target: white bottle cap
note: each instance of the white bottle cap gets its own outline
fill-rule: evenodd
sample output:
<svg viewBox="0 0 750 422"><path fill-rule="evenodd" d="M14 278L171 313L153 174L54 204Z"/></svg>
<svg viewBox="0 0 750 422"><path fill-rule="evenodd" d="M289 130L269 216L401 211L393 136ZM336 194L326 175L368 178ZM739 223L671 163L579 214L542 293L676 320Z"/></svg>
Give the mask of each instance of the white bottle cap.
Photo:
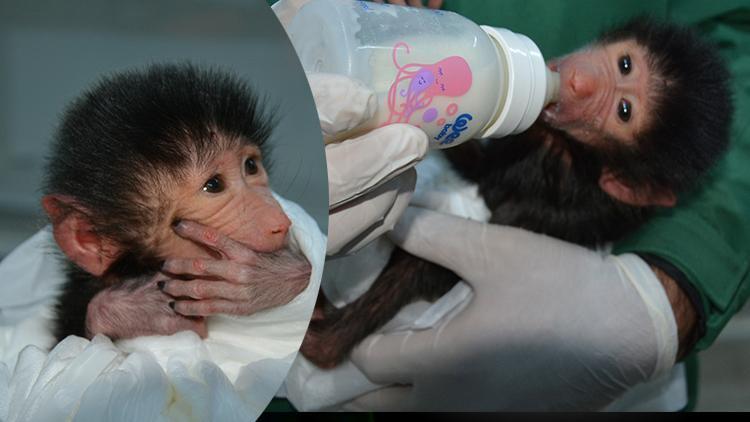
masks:
<svg viewBox="0 0 750 422"><path fill-rule="evenodd" d="M522 132L530 127L540 114L545 104L545 98L547 94L547 69L540 50L532 40L521 34L517 34L506 29L487 26L480 26L498 46L498 58L505 74L504 80L505 92L498 92L498 102L493 118L479 136L485 138L491 137L496 138Z"/></svg>

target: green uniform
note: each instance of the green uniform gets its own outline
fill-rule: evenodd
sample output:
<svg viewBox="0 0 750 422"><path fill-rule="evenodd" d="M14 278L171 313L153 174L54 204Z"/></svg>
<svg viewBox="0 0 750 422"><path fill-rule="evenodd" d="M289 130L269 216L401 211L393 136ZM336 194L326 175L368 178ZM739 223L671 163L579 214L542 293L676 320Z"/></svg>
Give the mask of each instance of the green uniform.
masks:
<svg viewBox="0 0 750 422"><path fill-rule="evenodd" d="M700 0L662 0L605 2L598 0L553 1L547 0L465 0L446 0L444 8L462 14L478 23L507 28L526 35L537 42L546 59L562 55L594 39L601 30L634 15L646 14L693 26L715 43L728 64L733 75L732 85L736 110L732 131L730 151L697 192L681 197L675 209L661 212L637 233L616 246L615 253L631 252L652 254L666 260L682 272L698 293L705 313L705 334L695 346L696 351L709 347L731 317L740 309L750 294L750 94L750 0L722 1L712 2Z"/></svg>

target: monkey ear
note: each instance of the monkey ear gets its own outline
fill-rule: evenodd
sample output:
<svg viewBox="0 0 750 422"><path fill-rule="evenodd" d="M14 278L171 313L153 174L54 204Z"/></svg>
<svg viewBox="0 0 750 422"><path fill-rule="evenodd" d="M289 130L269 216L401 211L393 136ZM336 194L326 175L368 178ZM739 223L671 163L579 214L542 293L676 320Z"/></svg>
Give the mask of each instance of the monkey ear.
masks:
<svg viewBox="0 0 750 422"><path fill-rule="evenodd" d="M608 169L604 169L599 180L599 187L614 199L632 206L646 207L647 206L672 207L676 204L676 196L672 191L661 189L654 189L650 187L634 188L624 183L613 173Z"/></svg>
<svg viewBox="0 0 750 422"><path fill-rule="evenodd" d="M97 277L103 275L116 258L120 250L115 243L101 236L95 232L89 218L73 198L63 195L47 195L42 198L42 205L53 224L53 235L60 248L70 260L89 273Z"/></svg>

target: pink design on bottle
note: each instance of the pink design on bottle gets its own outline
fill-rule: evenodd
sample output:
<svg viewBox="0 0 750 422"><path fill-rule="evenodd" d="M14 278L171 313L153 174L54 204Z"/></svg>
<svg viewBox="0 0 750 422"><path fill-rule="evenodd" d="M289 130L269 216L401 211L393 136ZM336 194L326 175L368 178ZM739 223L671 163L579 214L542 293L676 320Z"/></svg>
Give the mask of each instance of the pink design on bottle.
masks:
<svg viewBox="0 0 750 422"><path fill-rule="evenodd" d="M449 116L455 115L458 109L458 105L456 103L452 103L448 105L446 109L446 114Z"/></svg>
<svg viewBox="0 0 750 422"><path fill-rule="evenodd" d="M383 124L400 123L407 123L415 111L422 109L430 105L435 96L457 97L465 94L472 85L472 73L466 60L459 56L451 56L432 64L409 63L402 66L398 64L397 55L398 49L403 48L408 55L411 48L404 42L399 42L393 46L392 61L398 70L394 81L389 89L387 103L390 112L388 120Z"/></svg>

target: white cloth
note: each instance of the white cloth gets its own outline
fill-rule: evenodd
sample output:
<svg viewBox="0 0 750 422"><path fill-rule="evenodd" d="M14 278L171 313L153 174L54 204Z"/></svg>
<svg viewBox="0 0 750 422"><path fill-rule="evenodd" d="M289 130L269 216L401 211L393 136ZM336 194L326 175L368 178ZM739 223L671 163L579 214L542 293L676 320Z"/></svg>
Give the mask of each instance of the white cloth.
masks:
<svg viewBox="0 0 750 422"><path fill-rule="evenodd" d="M299 355L285 383L288 398L299 410L337 409L346 402L364 394L384 387L371 381L350 360L332 370L321 370ZM669 389L664 385L673 381L677 383L671 391L679 390L680 382L684 387L684 378L671 369L676 348L676 329L669 304L659 282L645 264L634 256L625 256L618 258L623 269L635 283L654 324L654 330L664 342L658 346L662 357L653 370L660 388L638 388L639 394L629 394L612 407L622 410L644 403L644 395ZM475 186L458 179L442 156L432 154L417 166L419 176L412 203L424 207L485 222L490 215L479 195ZM337 305L350 302L367 290L385 264L392 247L387 240L382 239L352 256L327 262L322 286L329 298ZM383 333L410 330L419 330L439 326L441 321L451 318L467 306L473 296L471 288L464 283L460 283L435 303L419 302L410 305L400 312L396 318L379 331ZM652 400L650 410L673 410L680 407L673 400L664 407L656 407L663 402ZM680 401L682 396L672 394Z"/></svg>
<svg viewBox="0 0 750 422"><path fill-rule="evenodd" d="M91 341L71 336L46 353L53 342L49 329L49 311L62 279L59 266L49 264L55 260L49 253L53 241L49 230L45 229L26 242L4 260L0 268L0 281L3 294L0 303L0 348L3 360L0 364L0 421L87 420L253 420L258 417L279 387L300 346L317 296L324 260L326 239L313 219L298 204L276 197L293 223L290 232L290 243L300 249L311 263L312 272L309 286L288 304L246 317L214 316L208 322L209 338L202 340L192 332L183 332L170 336L144 337L111 343L105 336L98 336Z"/></svg>

